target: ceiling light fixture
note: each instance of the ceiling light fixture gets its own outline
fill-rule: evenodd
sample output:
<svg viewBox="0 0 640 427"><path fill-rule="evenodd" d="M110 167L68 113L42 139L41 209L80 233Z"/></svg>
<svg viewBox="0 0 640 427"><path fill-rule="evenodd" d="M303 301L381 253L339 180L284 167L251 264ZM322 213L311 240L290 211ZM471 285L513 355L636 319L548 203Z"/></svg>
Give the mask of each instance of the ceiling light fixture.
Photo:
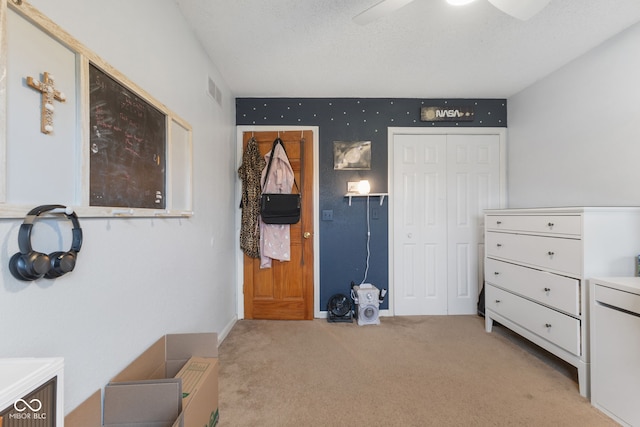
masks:
<svg viewBox="0 0 640 427"><path fill-rule="evenodd" d="M551 0L529 0L525 1L505 0L489 0L490 3L497 8L507 14L518 19L525 21L531 18L542 10Z"/></svg>
<svg viewBox="0 0 640 427"><path fill-rule="evenodd" d="M467 4L471 3L476 0L446 0L450 5L459 6L467 5Z"/></svg>

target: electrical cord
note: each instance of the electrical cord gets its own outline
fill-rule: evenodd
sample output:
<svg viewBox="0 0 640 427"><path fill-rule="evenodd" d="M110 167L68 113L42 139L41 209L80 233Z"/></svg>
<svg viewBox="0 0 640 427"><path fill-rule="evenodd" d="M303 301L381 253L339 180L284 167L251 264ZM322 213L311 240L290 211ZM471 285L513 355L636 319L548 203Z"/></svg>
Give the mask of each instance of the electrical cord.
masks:
<svg viewBox="0 0 640 427"><path fill-rule="evenodd" d="M366 266L363 279L361 285L365 283L367 278L369 268L370 254L370 237L371 233L370 228L370 197L371 196L367 195L367 210L366 214L367 222L367 236L366 247L367 251L366 262Z"/></svg>

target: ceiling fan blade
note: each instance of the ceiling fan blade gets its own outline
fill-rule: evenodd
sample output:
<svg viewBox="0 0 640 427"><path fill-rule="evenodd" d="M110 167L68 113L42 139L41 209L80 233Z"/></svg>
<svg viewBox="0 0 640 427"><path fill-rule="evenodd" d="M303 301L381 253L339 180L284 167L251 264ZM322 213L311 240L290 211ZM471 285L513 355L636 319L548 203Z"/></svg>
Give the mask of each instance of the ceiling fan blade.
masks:
<svg viewBox="0 0 640 427"><path fill-rule="evenodd" d="M497 8L507 14L521 20L526 21L542 10L551 0L489 0L490 3Z"/></svg>
<svg viewBox="0 0 640 427"><path fill-rule="evenodd" d="M404 6L413 1L414 0L383 0L367 9L354 17L353 21L361 25L365 25L378 19Z"/></svg>

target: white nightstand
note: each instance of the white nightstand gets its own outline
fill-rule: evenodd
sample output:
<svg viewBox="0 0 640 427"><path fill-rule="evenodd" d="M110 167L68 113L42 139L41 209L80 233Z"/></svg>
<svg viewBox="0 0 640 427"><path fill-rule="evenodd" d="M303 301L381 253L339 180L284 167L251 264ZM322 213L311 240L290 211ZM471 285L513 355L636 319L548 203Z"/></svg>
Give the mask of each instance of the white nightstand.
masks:
<svg viewBox="0 0 640 427"><path fill-rule="evenodd" d="M0 360L0 415L4 420L4 424L21 424L24 420L24 425L44 425L60 427L64 426L63 387L63 358L9 358Z"/></svg>
<svg viewBox="0 0 640 427"><path fill-rule="evenodd" d="M615 277L611 278L595 278L590 280L591 373L591 401L594 406L608 415L619 423L626 426L640 426L640 410L638 406L640 395L640 277Z"/></svg>

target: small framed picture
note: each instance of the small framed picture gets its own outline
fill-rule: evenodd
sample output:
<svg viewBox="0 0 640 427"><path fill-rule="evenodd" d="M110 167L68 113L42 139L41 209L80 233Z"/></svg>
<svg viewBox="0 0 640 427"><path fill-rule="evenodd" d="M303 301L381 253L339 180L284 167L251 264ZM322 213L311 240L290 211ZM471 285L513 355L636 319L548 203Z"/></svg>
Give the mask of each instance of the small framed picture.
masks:
<svg viewBox="0 0 640 427"><path fill-rule="evenodd" d="M334 170L371 170L371 141L334 141Z"/></svg>

